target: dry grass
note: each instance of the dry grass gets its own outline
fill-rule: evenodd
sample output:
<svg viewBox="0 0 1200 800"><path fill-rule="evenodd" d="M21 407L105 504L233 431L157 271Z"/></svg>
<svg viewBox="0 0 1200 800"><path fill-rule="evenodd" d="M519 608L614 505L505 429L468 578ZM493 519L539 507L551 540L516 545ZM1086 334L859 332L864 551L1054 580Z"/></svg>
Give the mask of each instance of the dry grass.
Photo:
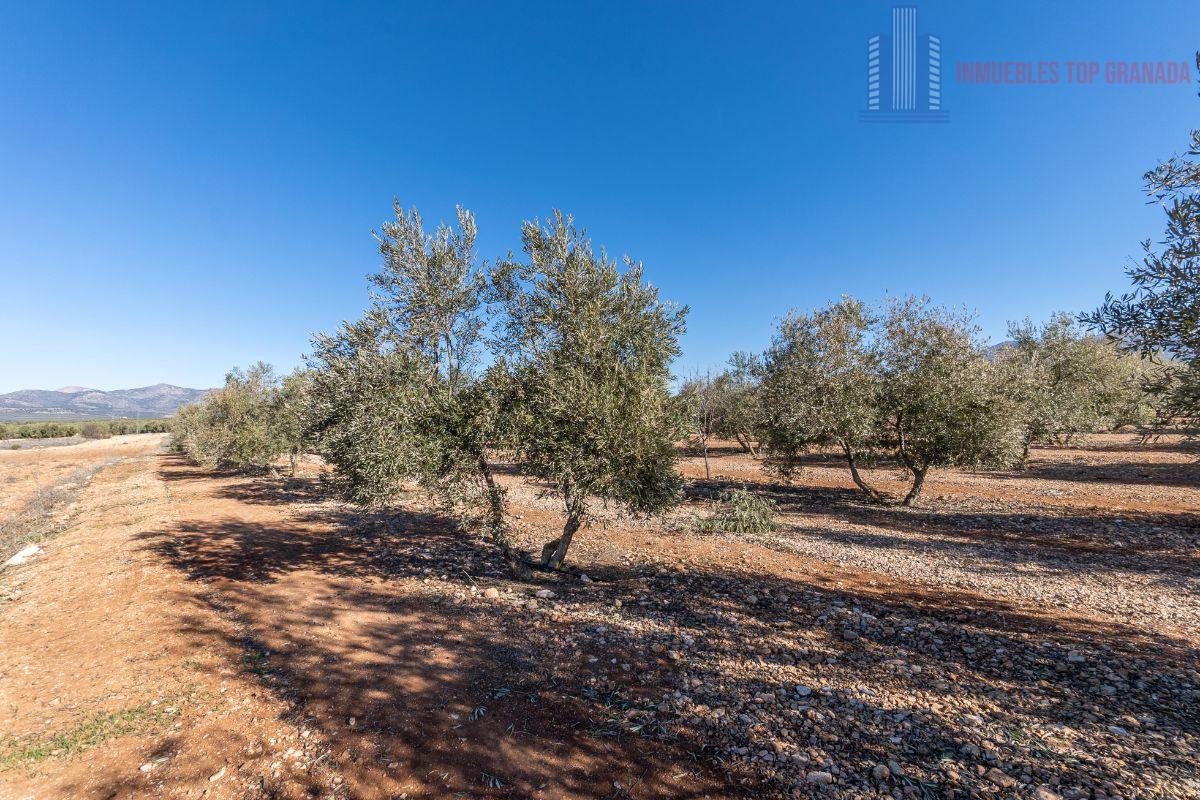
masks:
<svg viewBox="0 0 1200 800"><path fill-rule="evenodd" d="M115 462L115 458L104 462L79 468L50 485L38 487L33 494L17 511L0 521L0 563L26 546L43 542L67 529L71 523L71 517L62 514L75 500L91 478L101 469Z"/></svg>

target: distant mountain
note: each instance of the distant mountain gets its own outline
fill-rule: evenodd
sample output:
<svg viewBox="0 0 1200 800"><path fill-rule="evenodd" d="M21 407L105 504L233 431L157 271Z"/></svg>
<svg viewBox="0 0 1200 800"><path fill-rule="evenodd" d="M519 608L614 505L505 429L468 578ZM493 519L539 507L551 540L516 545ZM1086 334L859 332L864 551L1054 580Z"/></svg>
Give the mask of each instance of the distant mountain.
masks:
<svg viewBox="0 0 1200 800"><path fill-rule="evenodd" d="M0 395L0 421L37 420L70 420L121 417L161 417L173 415L181 406L201 399L209 390L192 389L165 384L125 390L103 391L74 386L65 387L56 391L42 390L23 390Z"/></svg>
<svg viewBox="0 0 1200 800"><path fill-rule="evenodd" d="M1017 343L1013 340L1005 340L987 347L984 352L985 357L990 361L996 362L1004 352L1014 347Z"/></svg>

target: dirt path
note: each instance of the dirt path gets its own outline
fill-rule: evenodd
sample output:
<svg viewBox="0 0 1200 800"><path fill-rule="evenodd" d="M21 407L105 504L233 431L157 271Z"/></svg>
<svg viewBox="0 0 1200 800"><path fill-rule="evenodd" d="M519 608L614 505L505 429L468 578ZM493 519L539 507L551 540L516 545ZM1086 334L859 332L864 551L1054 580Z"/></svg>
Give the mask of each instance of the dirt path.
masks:
<svg viewBox="0 0 1200 800"><path fill-rule="evenodd" d="M282 706L239 669L235 630L180 583L174 569L144 547L141 536L173 526L176 517L157 472L159 436L152 440L82 449L72 454L82 461L133 451L116 464L98 472L78 501L78 525L46 543L44 555L0 578L20 595L0 607L0 798L117 798L153 793L173 796L244 797L267 769L267 741L301 741L295 728L280 720Z"/></svg>

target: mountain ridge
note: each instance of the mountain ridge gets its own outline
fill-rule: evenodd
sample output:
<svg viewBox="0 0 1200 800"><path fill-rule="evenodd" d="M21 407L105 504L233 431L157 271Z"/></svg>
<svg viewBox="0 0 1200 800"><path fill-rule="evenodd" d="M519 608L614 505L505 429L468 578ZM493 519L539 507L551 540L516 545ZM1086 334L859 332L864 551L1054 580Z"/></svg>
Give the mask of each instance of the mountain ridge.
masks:
<svg viewBox="0 0 1200 800"><path fill-rule="evenodd" d="M108 391L92 389L80 386L67 386L57 390L24 389L0 395L0 421L76 420L121 417L162 417L172 415L182 406L200 399L211 390L182 387L164 383L159 383L148 386Z"/></svg>

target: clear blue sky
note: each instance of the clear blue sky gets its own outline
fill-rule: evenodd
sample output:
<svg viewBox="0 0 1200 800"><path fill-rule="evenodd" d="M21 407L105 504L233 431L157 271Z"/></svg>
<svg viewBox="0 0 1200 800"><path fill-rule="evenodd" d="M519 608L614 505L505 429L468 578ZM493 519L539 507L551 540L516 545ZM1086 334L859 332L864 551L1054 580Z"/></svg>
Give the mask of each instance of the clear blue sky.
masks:
<svg viewBox="0 0 1200 800"><path fill-rule="evenodd" d="M844 292L875 300L888 292L927 293L939 302L975 308L987 336L1002 337L1008 319L1088 308L1125 284L1121 267L1163 223L1140 193L1142 171L1184 146L1200 115L1195 86L984 86L955 84L954 63L966 60L1188 60L1200 43L1200 3L1188 2L919 2L920 28L943 38L949 125L863 125L866 36L889 30L891 2L629 3L593 3L304 3L4 4L0 25L0 391L79 384L107 389L166 382L198 387L216 385L228 368L262 358L286 369L298 363L311 334L360 313L377 256L369 234L389 213L393 195L437 222L460 203L477 211L481 254L491 258L519 245L519 222L561 206L613 252L639 258L666 296L692 306L680 373L721 364L730 351L764 347L774 319L791 307L810 308Z"/></svg>

